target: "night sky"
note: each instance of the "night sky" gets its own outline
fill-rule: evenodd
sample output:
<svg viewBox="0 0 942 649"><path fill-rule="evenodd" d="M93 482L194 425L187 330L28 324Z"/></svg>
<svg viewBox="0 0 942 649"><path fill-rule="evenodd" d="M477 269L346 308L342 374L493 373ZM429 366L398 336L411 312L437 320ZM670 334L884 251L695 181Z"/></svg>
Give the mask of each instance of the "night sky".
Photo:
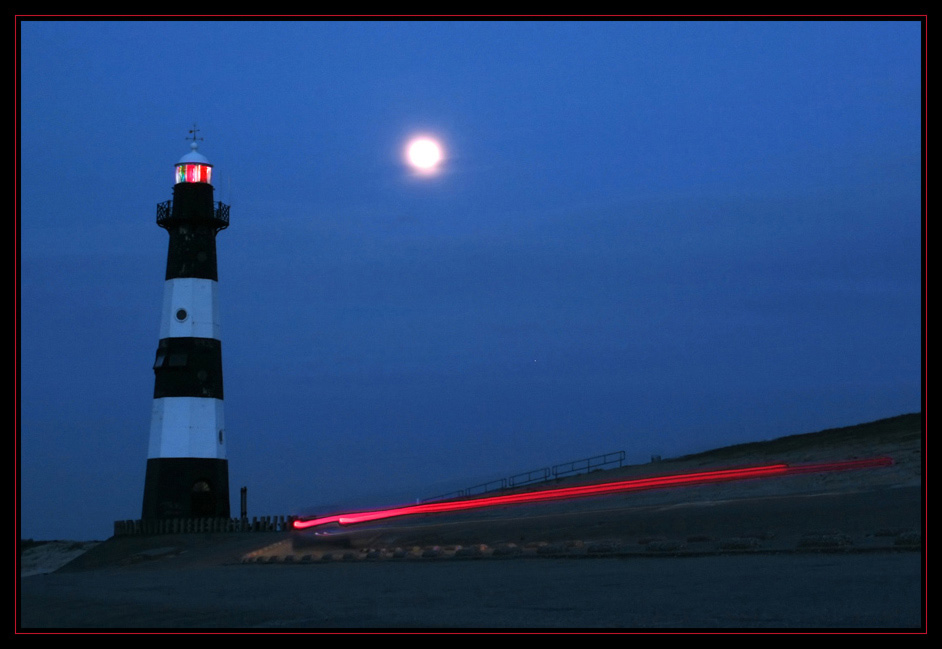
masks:
<svg viewBox="0 0 942 649"><path fill-rule="evenodd" d="M632 463L920 411L922 382L921 25L918 21L767 22L21 22L19 293L21 537L107 539L114 520L140 517L168 237L155 223L156 204L172 197L174 163L188 151L187 130L198 123L201 152L213 162L216 199L231 204L231 226L217 237L231 504L237 514L240 486L247 486L250 517L407 501L566 461L623 449ZM417 133L437 137L447 153L438 174L420 175L405 165L403 148Z"/></svg>

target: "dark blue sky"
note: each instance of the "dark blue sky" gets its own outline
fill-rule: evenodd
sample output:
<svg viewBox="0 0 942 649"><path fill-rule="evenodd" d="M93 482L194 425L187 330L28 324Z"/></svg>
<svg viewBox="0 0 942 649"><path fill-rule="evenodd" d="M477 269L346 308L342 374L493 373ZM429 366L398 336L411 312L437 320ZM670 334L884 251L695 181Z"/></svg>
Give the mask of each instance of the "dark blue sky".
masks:
<svg viewBox="0 0 942 649"><path fill-rule="evenodd" d="M20 407L22 534L25 538L106 538L115 519L140 516L168 237L155 223L155 204L171 198L173 164L189 150L183 136L195 121L205 139L200 149L213 163L216 198L232 204L231 227L218 236L225 397L232 504L237 512L239 487L248 485L250 515L290 513L324 504L380 504L439 493L499 476L620 449L634 462L919 411L921 395L921 24L905 22L25 22L21 23ZM439 137L448 152L441 174L419 178L403 164L403 146L417 132Z"/></svg>

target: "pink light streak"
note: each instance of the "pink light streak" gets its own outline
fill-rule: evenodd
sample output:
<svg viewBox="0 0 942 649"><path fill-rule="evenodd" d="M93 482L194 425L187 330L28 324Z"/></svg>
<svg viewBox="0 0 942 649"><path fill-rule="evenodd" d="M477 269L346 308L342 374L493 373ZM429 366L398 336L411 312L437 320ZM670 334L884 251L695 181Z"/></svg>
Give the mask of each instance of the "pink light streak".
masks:
<svg viewBox="0 0 942 649"><path fill-rule="evenodd" d="M406 506L379 510L339 514L314 519L294 521L293 526L298 530L333 523L349 525L408 515L451 512L514 504L543 502L642 490L663 488L810 473L874 468L892 465L893 461L888 457L874 458L792 466L785 464L776 464L649 477L622 481L551 489L533 492Z"/></svg>

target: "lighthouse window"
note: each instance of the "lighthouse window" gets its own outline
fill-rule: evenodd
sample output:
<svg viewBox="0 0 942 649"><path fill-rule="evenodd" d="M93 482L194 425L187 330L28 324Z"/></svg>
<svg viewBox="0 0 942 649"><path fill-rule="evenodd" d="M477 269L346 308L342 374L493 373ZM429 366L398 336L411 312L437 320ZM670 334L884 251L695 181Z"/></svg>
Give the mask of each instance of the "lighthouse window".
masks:
<svg viewBox="0 0 942 649"><path fill-rule="evenodd" d="M186 310L184 309L178 309L176 313L176 319L181 322L185 321L188 315Z"/></svg>
<svg viewBox="0 0 942 649"><path fill-rule="evenodd" d="M153 368L156 369L163 366L166 359L166 354L162 350L158 350L155 362Z"/></svg>
<svg viewBox="0 0 942 649"><path fill-rule="evenodd" d="M219 429L218 434L218 438L219 444L222 444L223 442L223 430L221 429Z"/></svg>

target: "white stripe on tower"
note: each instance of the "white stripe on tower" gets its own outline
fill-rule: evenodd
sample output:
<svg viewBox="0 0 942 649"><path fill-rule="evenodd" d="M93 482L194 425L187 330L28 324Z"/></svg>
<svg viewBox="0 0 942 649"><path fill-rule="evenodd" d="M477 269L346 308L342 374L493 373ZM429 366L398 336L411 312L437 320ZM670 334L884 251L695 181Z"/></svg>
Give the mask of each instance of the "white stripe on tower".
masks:
<svg viewBox="0 0 942 649"><path fill-rule="evenodd" d="M181 337L211 338L219 340L218 294L217 281L210 279L180 277L165 281L163 297L163 308L160 331L160 338ZM177 311L182 308L187 314L182 318L176 317Z"/></svg>
<svg viewBox="0 0 942 649"><path fill-rule="evenodd" d="M186 397L170 397L154 400L148 458L171 458L173 457L226 459L224 432L223 400Z"/></svg>

